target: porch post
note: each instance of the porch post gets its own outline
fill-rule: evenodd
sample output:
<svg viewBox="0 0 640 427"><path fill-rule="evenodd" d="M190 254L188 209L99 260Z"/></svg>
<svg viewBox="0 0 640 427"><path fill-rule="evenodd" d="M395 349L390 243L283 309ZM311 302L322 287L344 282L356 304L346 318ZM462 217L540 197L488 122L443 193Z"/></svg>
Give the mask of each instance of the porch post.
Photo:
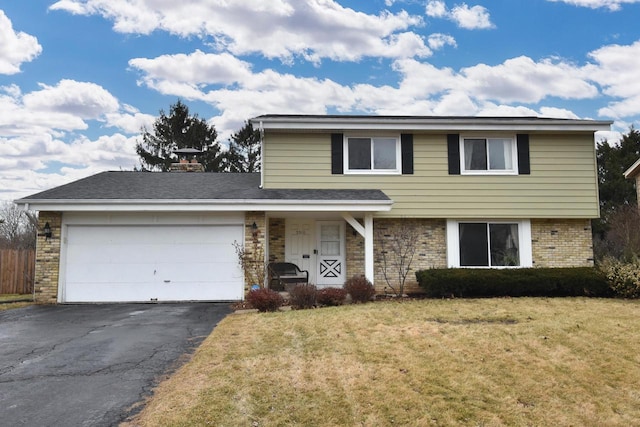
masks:
<svg viewBox="0 0 640 427"><path fill-rule="evenodd" d="M364 254L365 276L373 285L374 283L374 241L373 218L373 213L366 213L364 217L364 227L348 212L343 212L342 216L364 239Z"/></svg>
<svg viewBox="0 0 640 427"><path fill-rule="evenodd" d="M364 219L364 229L365 233L364 238L365 266L365 277L374 285L374 241L373 218L373 214L369 213L366 213Z"/></svg>

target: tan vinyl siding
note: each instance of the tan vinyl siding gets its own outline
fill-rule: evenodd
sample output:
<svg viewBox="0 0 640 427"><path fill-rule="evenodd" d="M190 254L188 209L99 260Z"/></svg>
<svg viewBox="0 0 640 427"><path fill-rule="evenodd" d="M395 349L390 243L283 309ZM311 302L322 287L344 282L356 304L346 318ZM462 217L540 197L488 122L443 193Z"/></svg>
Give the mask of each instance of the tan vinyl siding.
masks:
<svg viewBox="0 0 640 427"><path fill-rule="evenodd" d="M598 207L594 141L592 133L572 134L530 134L531 175L490 176L474 175L448 175L446 134L414 134L414 175L331 175L330 134L299 134L269 133L265 136L264 165L264 188L337 188L381 189L394 201L393 210L376 216L396 217L401 216L431 218L590 218L599 216Z"/></svg>

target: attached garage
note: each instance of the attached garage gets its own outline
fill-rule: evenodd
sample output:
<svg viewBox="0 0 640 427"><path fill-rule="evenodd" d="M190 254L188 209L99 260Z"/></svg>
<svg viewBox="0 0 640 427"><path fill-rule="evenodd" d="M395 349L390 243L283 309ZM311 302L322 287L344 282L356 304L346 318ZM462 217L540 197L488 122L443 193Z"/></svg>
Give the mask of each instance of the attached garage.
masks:
<svg viewBox="0 0 640 427"><path fill-rule="evenodd" d="M234 242L243 242L242 218L238 217L235 221L210 216L205 219L209 222L221 221L223 224L193 224L202 221L202 216L167 217L155 215L151 217L109 216L110 224L99 224L104 220L75 214L63 219L63 240L59 302L141 302L164 301L226 301L243 299L244 290L243 276L234 247Z"/></svg>
<svg viewBox="0 0 640 427"><path fill-rule="evenodd" d="M367 268L373 272L373 212L390 210L393 203L381 190L365 190L263 189L260 173L219 173L110 171L94 175L20 199L16 203L26 209L38 211L38 229L34 293L37 303L157 302L166 301L243 301L247 287L261 282L262 263L266 262L271 246L284 250L284 229L271 231L270 217L330 215L334 218L346 218L370 244L365 244ZM235 242L248 250L251 259L246 276L239 263ZM366 217L364 227L351 214L357 212ZM195 163L184 163L190 167Z"/></svg>

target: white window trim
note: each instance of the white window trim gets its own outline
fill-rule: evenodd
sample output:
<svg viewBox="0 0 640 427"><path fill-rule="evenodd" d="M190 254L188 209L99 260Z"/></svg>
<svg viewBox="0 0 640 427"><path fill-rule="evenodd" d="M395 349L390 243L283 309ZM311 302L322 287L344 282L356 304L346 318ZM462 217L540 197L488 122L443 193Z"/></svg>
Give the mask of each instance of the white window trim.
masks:
<svg viewBox="0 0 640 427"><path fill-rule="evenodd" d="M531 232L531 224L529 219L509 220L502 219L498 220L486 219L475 219L453 220L449 219L447 222L447 264L449 268L486 268L484 269L522 268L533 267ZM518 230L520 262L520 266L495 266L491 267L477 266L460 266L459 233L459 223L485 223L498 224L503 223L514 224L518 224Z"/></svg>
<svg viewBox="0 0 640 427"><path fill-rule="evenodd" d="M344 135L343 146L343 166L344 174L363 175L398 175L402 174L401 165L402 160L401 155L401 149L400 136L396 134L392 135L367 135L354 134L350 135ZM349 169L349 151L348 140L351 138L368 138L372 140L377 138L390 139L395 139L396 145L396 169L373 169L374 160L373 157L373 149L372 152L372 169L354 169L356 170Z"/></svg>
<svg viewBox="0 0 640 427"><path fill-rule="evenodd" d="M464 135L460 135L459 145L460 159L460 170L462 175L519 175L518 166L518 154L517 149L516 136L512 134L506 135L484 134L485 135L469 134ZM466 170L465 165L465 157L464 140L467 139L495 139L511 139L512 148L511 152L513 169L505 170L493 170L489 169L485 170Z"/></svg>

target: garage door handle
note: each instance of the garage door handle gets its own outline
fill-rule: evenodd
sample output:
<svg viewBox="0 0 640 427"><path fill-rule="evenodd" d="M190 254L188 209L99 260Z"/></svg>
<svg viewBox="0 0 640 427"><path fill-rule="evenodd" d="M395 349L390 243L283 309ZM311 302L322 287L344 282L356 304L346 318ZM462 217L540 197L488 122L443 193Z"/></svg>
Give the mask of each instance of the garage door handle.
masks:
<svg viewBox="0 0 640 427"><path fill-rule="evenodd" d="M164 283L169 283L172 281L170 280L164 280Z"/></svg>

